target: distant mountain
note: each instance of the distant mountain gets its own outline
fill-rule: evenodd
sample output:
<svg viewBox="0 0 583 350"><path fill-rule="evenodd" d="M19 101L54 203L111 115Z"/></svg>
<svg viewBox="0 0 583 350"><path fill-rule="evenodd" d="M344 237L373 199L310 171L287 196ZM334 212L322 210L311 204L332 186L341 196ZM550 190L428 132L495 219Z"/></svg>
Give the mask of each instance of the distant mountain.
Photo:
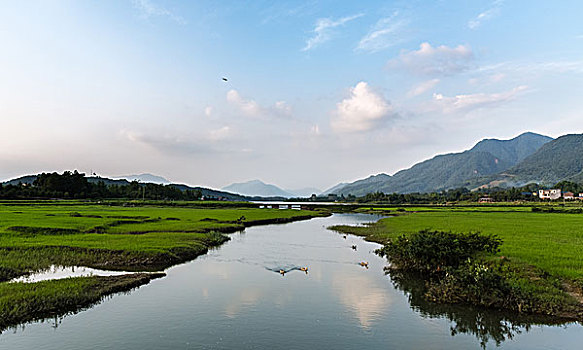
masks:
<svg viewBox="0 0 583 350"><path fill-rule="evenodd" d="M469 152L488 152L497 158L513 164L517 164L534 153L545 144L553 140L552 138L530 132L526 132L510 140L485 139L477 143Z"/></svg>
<svg viewBox="0 0 583 350"><path fill-rule="evenodd" d="M373 175L365 179L358 180L352 183L342 185L342 184L336 186L325 192L324 194L332 193L337 194L350 194L359 195L378 191L378 188L381 187L391 179L391 176L383 173L377 175Z"/></svg>
<svg viewBox="0 0 583 350"><path fill-rule="evenodd" d="M305 187L307 188L294 189L290 190L290 189L283 190L291 194L295 197L309 197L313 194L320 194L322 191L319 189L311 187Z"/></svg>
<svg viewBox="0 0 583 350"><path fill-rule="evenodd" d="M162 184L166 185L171 183L171 182L163 177L154 175L147 173L143 173L145 174L133 175L126 175L122 176L112 177L112 179L116 180L125 179L123 180L134 181L138 181L144 183L149 183Z"/></svg>
<svg viewBox="0 0 583 350"><path fill-rule="evenodd" d="M187 185L181 184L172 184L168 185L183 191L190 190L197 190L201 191L202 195L207 198L211 198L224 199L231 201L240 201L259 200L263 200L266 198L249 197L227 192L218 190L211 189L203 187L192 187ZM272 199L279 200L283 198L274 198Z"/></svg>
<svg viewBox="0 0 583 350"><path fill-rule="evenodd" d="M537 151L542 146L553 139L549 137L528 132L509 140L487 139L480 141L471 149L463 152L440 155L417 164L410 168L398 172L392 176L384 174L374 176L345 185L330 193L361 196L371 192L398 193L427 192L437 191L464 186L490 175L494 175L507 170Z"/></svg>
<svg viewBox="0 0 583 350"><path fill-rule="evenodd" d="M340 183L326 190L321 193L323 195L339 193L340 189L349 184L350 183Z"/></svg>
<svg viewBox="0 0 583 350"><path fill-rule="evenodd" d="M583 182L583 134L572 134L565 135L545 144L532 154L516 165L489 180L494 183L499 185L516 186L534 182L549 186L563 180L567 180L577 182Z"/></svg>
<svg viewBox="0 0 583 350"><path fill-rule="evenodd" d="M12 185L16 186L20 184L24 184L29 185L33 183L36 180L37 176L35 175L26 175L28 176L24 176L10 180L4 182L3 185Z"/></svg>
<svg viewBox="0 0 583 350"><path fill-rule="evenodd" d="M259 180L252 180L247 182L241 183L234 183L221 189L223 190L247 196L276 197L284 197L288 198L296 196L295 195L276 186L275 185L267 184Z"/></svg>

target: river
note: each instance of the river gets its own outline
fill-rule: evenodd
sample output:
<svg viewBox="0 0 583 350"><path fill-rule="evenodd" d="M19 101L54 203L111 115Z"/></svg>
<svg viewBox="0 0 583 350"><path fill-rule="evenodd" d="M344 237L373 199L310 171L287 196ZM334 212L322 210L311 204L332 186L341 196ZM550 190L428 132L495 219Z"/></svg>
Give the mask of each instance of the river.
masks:
<svg viewBox="0 0 583 350"><path fill-rule="evenodd" d="M474 349L479 347L513 349L580 349L583 342L583 327L577 323L550 326L536 318L524 318L468 308L427 305L415 291L420 282L413 279L393 281L382 271L387 261L373 254L378 245L350 235L346 238L325 228L337 224L356 224L379 219L375 216L360 214L337 214L330 217L286 224L251 227L240 233L232 234L230 241L191 262L167 269L167 277L156 280L129 293L115 295L87 310L55 320L36 322L5 331L0 337L0 349L309 349ZM368 262L368 268L359 265L364 261ZM306 274L299 267L309 267Z"/></svg>

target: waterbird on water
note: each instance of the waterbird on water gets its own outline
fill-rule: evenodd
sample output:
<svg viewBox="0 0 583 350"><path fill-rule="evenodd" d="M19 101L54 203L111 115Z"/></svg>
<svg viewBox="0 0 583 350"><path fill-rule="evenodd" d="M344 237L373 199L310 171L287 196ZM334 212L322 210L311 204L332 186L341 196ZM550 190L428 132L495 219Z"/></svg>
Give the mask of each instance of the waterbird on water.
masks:
<svg viewBox="0 0 583 350"><path fill-rule="evenodd" d="M307 275L308 272L308 267L300 267L300 270L306 272Z"/></svg>
<svg viewBox="0 0 583 350"><path fill-rule="evenodd" d="M359 263L361 264L360 265L364 267L368 268L368 262L364 261Z"/></svg>
<svg viewBox="0 0 583 350"><path fill-rule="evenodd" d="M279 272L281 275L284 275L286 271L282 269L280 269Z"/></svg>
<svg viewBox="0 0 583 350"><path fill-rule="evenodd" d="M352 249L355 250L357 250L357 246L356 245L352 245Z"/></svg>

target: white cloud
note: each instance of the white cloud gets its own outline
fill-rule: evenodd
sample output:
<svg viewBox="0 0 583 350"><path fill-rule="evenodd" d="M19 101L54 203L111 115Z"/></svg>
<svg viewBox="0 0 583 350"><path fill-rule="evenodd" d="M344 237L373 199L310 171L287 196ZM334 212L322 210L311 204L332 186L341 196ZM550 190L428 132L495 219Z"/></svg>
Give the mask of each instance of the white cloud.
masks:
<svg viewBox="0 0 583 350"><path fill-rule="evenodd" d="M522 85L505 92L489 94L483 93L461 95L457 95L453 97L447 97L440 94L433 94L433 100L429 109L433 111L439 111L446 114L489 107L495 107L513 100L521 93L527 89L527 86Z"/></svg>
<svg viewBox="0 0 583 350"><path fill-rule="evenodd" d="M211 117L212 116L214 112L214 108L211 106L207 106L206 108L205 106L204 112L207 117Z"/></svg>
<svg viewBox="0 0 583 350"><path fill-rule="evenodd" d="M392 46L402 41L402 37L399 35L402 29L408 24L408 20L400 19L398 18L398 14L396 11L393 15L380 19L372 28L359 42L355 50L373 52L377 52Z"/></svg>
<svg viewBox="0 0 583 350"><path fill-rule="evenodd" d="M211 141L220 141L225 139L229 137L231 133L231 128L228 126L224 126L224 127L217 129L209 131L208 135L208 139Z"/></svg>
<svg viewBox="0 0 583 350"><path fill-rule="evenodd" d="M436 86L440 81L440 79L432 79L420 83L412 88L408 93L407 96L412 97L414 97L422 94Z"/></svg>
<svg viewBox="0 0 583 350"><path fill-rule="evenodd" d="M148 19L154 17L166 17L170 19L179 24L183 25L187 23L184 18L175 14L169 10L161 6L156 4L150 0L132 0L133 6L140 12L141 18Z"/></svg>
<svg viewBox="0 0 583 350"><path fill-rule="evenodd" d="M119 136L133 144L145 146L158 151L163 154L174 155L203 154L207 154L236 152L237 148L233 146L232 138L233 130L230 126L224 126L220 128L203 131L199 130L193 133L188 130L184 131L168 130L158 130L140 131L124 129L119 132Z"/></svg>
<svg viewBox="0 0 583 350"><path fill-rule="evenodd" d="M468 69L470 64L474 57L473 53L470 47L466 45L459 45L456 47L449 47L444 45L436 47L430 46L432 45L426 42L421 44L419 50L413 51L404 51L396 58L388 62L388 67L392 69L405 69L415 74L422 75L452 75Z"/></svg>
<svg viewBox="0 0 583 350"><path fill-rule="evenodd" d="M315 27L313 31L314 35L306 41L306 45L302 49L302 51L307 51L312 49L331 39L333 33L333 29L340 26L344 25L348 22L363 16L363 14L358 14L354 15L341 18L335 21L329 18L321 18L316 21Z"/></svg>
<svg viewBox="0 0 583 350"><path fill-rule="evenodd" d="M359 82L355 87L350 89L350 96L337 104L337 107L333 114L331 125L334 130L340 132L361 132L370 130L388 118L395 115L393 108L389 102L381 95L372 90L366 82Z"/></svg>
<svg viewBox="0 0 583 350"><path fill-rule="evenodd" d="M236 90L233 89L227 92L227 101L233 105L237 107L244 113L249 116L257 117L262 114L262 109L257 102L251 99L246 99L241 96Z"/></svg>
<svg viewBox="0 0 583 350"><path fill-rule="evenodd" d="M320 130L319 125L316 124L311 127L309 133L311 134L309 135L317 136L321 135L321 134Z"/></svg>
<svg viewBox="0 0 583 350"><path fill-rule="evenodd" d="M488 72L492 71L499 72L505 72L509 75L518 72L523 75L526 74L531 74L548 72L555 73L583 73L583 60L577 61L558 61L536 62L519 62L515 61L503 62L496 64L480 67L476 72Z"/></svg>
<svg viewBox="0 0 583 350"><path fill-rule="evenodd" d="M494 73L489 75L481 77L477 77L468 79L468 83L471 85L481 85L497 83L502 81L506 78L506 74L504 73Z"/></svg>
<svg viewBox="0 0 583 350"><path fill-rule="evenodd" d="M490 7L490 8L482 12L468 22L468 27L471 29L476 29L484 22L491 19L500 14L501 8L504 0L495 0Z"/></svg>
<svg viewBox="0 0 583 350"><path fill-rule="evenodd" d="M274 117L272 116L281 117L288 117L292 115L292 108L286 101L277 101L271 106L262 106L253 99L247 99L241 96L237 90L231 89L227 94L227 101L232 105L236 107L244 113L245 115L257 118Z"/></svg>
<svg viewBox="0 0 583 350"><path fill-rule="evenodd" d="M199 138L192 138L167 132L159 133L149 133L137 132L133 130L121 130L120 135L132 143L144 145L152 148L162 153L169 154L183 154L206 153L214 152L215 150L210 148L209 142L199 142Z"/></svg>
<svg viewBox="0 0 583 350"><path fill-rule="evenodd" d="M270 6L259 12L263 17L261 23L264 24L271 22L281 22L286 20L290 18L295 18L308 15L313 13L315 6L315 2L306 2L298 4L294 3L288 3L280 1L275 1L270 3Z"/></svg>
<svg viewBox="0 0 583 350"><path fill-rule="evenodd" d="M274 109L278 112L285 115L290 115L292 114L292 110L291 106L284 101L277 101L274 106Z"/></svg>

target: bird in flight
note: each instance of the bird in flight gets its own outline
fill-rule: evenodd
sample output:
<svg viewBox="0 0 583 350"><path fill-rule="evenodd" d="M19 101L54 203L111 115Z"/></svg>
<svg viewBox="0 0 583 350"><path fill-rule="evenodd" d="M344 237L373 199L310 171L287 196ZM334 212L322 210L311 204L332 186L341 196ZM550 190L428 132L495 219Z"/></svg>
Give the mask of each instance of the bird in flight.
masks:
<svg viewBox="0 0 583 350"><path fill-rule="evenodd" d="M229 80L225 77L223 77L222 80L226 82Z"/></svg>

